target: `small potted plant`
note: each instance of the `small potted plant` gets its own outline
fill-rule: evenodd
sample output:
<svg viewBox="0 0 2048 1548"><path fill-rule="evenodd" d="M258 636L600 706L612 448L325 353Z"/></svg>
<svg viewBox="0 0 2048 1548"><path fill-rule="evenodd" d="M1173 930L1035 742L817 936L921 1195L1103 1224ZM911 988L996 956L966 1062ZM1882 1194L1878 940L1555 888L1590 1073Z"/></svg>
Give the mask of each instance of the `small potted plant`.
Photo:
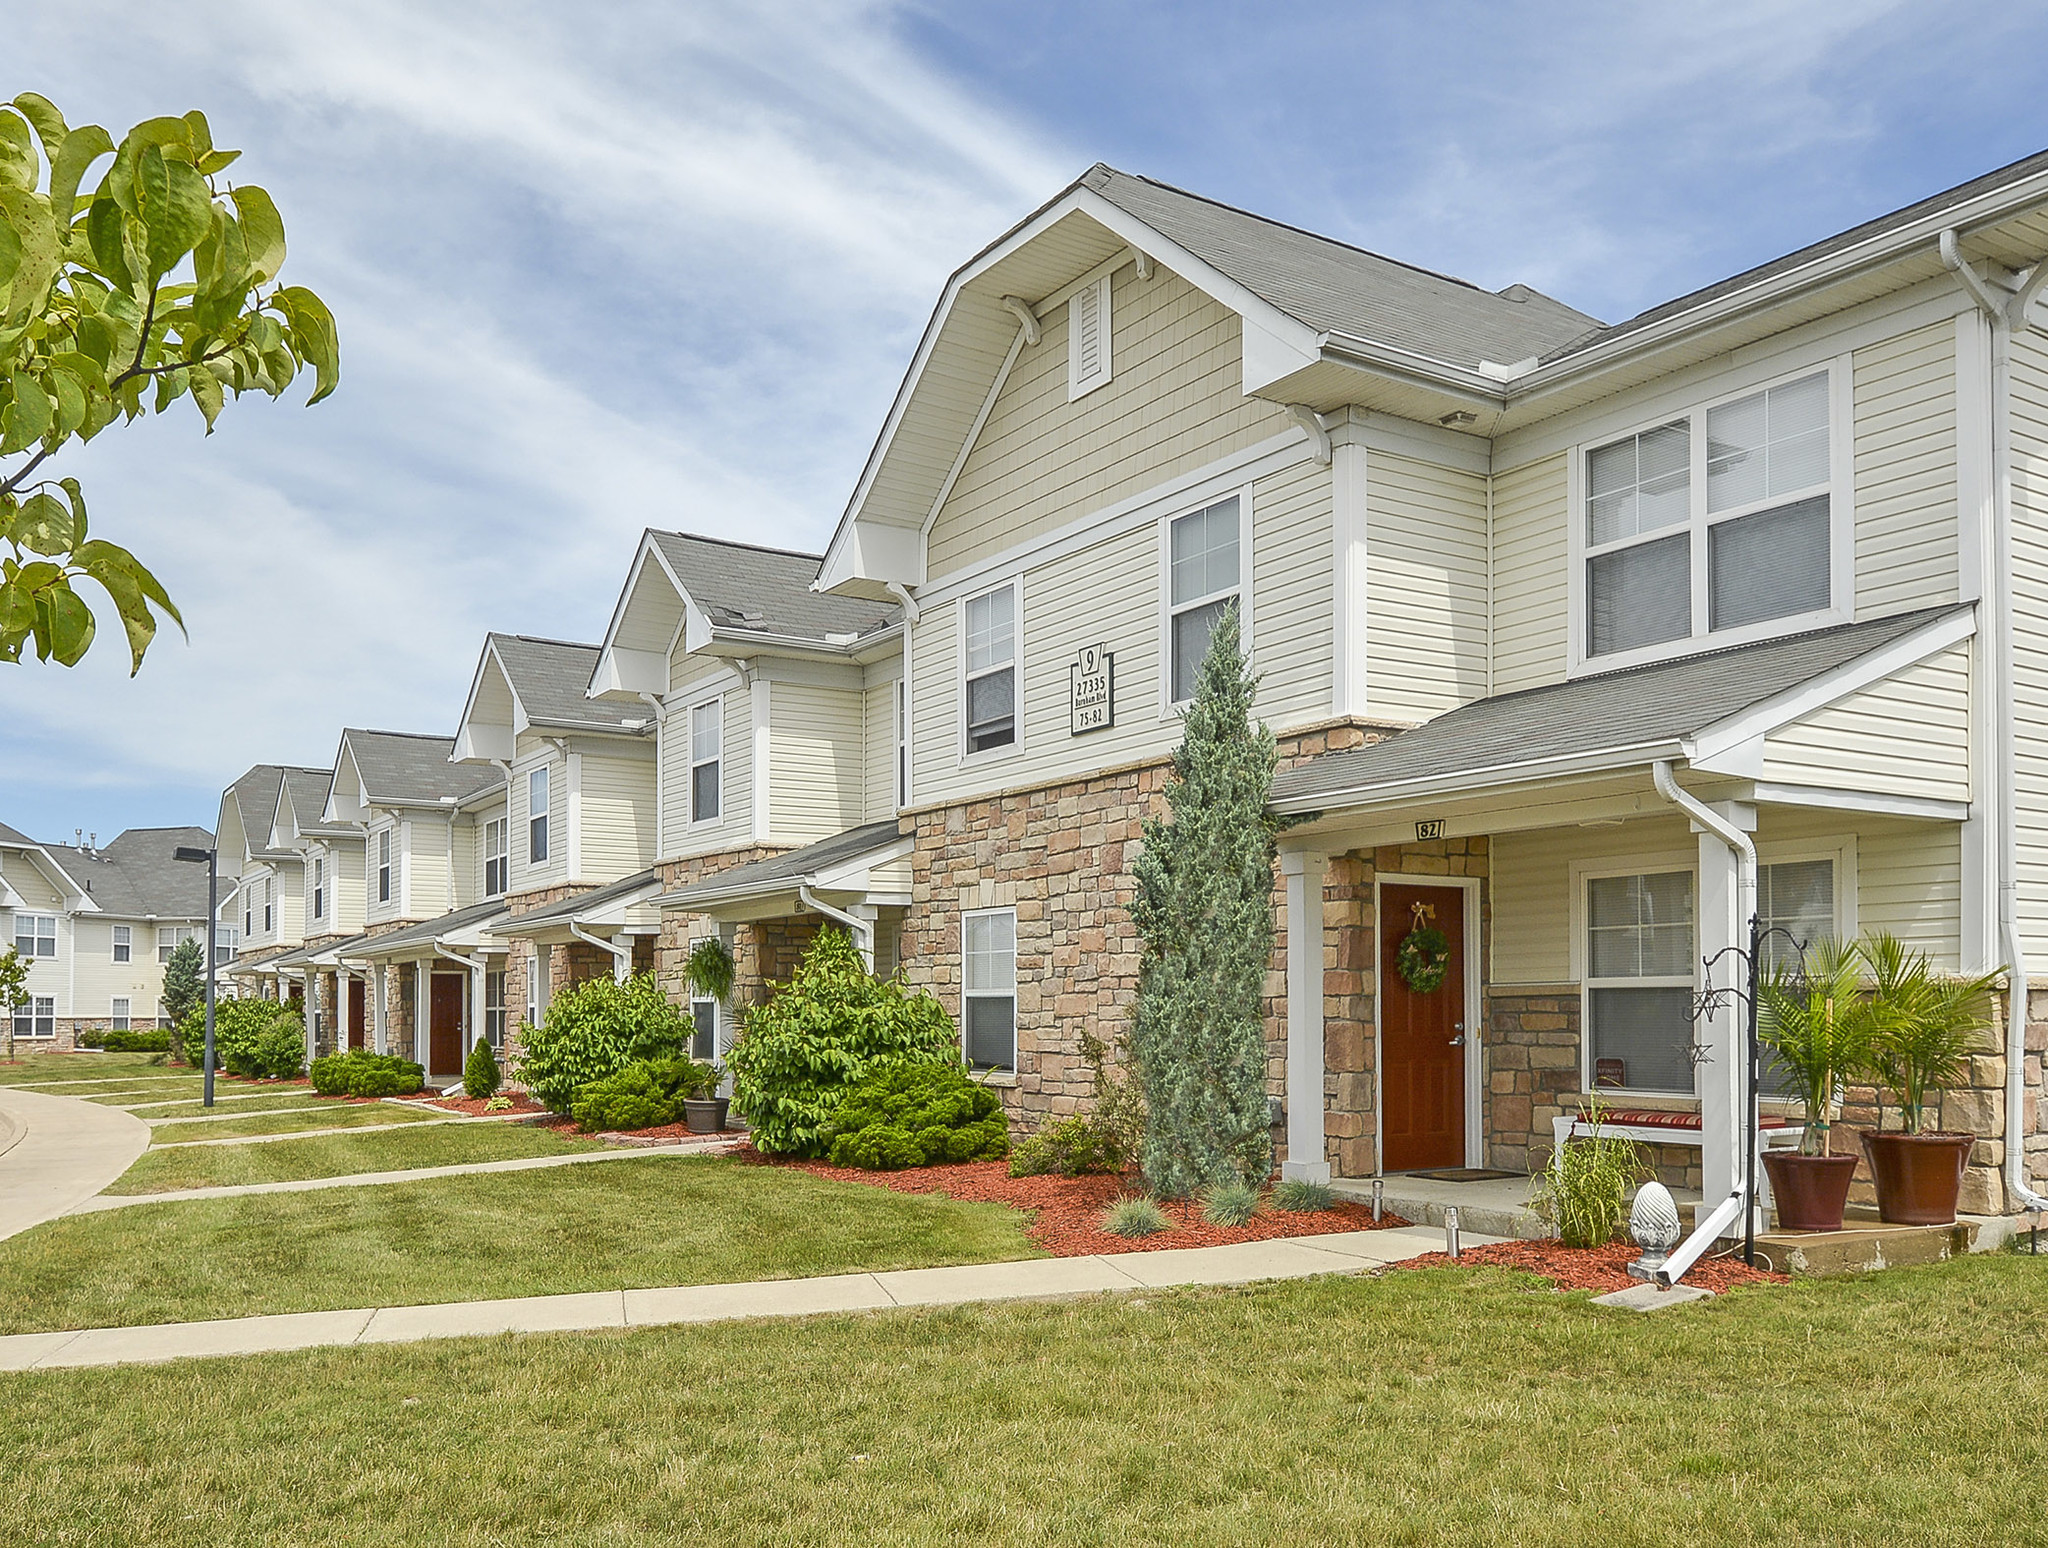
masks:
<svg viewBox="0 0 2048 1548"><path fill-rule="evenodd" d="M717 1095L716 1091L723 1077L723 1070L715 1063L689 1061L693 1066L683 1086L684 1122L689 1131L696 1134L715 1134L724 1131L729 1107L728 1099Z"/></svg>
<svg viewBox="0 0 2048 1548"><path fill-rule="evenodd" d="M1871 1051L1873 1015L1861 985L1862 955L1857 948L1826 940L1813 949L1800 972L1774 967L1759 984L1758 1037L1793 1082L1805 1125L1797 1154L1770 1150L1764 1157L1781 1230L1839 1231L1858 1158L1832 1153L1831 1126L1838 1090L1846 1075L1865 1066Z"/></svg>
<svg viewBox="0 0 2048 1548"><path fill-rule="evenodd" d="M1886 934L1869 937L1862 949L1874 973L1872 1046L1865 1066L1881 1091L1889 1091L1898 1102L1903 1126L1898 1131L1884 1132L1881 1105L1878 1129L1861 1131L1876 1186L1881 1220L1901 1224L1948 1224L1954 1222L1962 1177L1975 1142L1974 1134L1927 1130L1926 1109L1929 1093L1959 1084L1966 1076L1971 1055L1982 1051L1984 1029L1991 1024L1991 997L1999 976L1945 977L1934 972L1924 953L1911 951L1896 937Z"/></svg>

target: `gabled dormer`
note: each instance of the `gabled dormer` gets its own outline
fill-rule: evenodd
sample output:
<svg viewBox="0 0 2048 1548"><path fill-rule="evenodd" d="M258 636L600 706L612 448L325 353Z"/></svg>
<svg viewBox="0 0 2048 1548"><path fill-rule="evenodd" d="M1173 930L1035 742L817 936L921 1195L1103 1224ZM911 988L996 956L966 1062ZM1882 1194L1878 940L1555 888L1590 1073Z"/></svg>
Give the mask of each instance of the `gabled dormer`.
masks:
<svg viewBox="0 0 2048 1548"><path fill-rule="evenodd" d="M371 928L431 918L479 900L478 858L490 814L503 804L499 778L487 767L451 762L454 738L353 728L343 732L321 820L330 827L353 832L361 837L362 927Z"/></svg>
<svg viewBox="0 0 2048 1548"><path fill-rule="evenodd" d="M300 907L308 941L356 933L363 928L363 836L360 828L326 817L333 775L290 769L283 776L269 847L300 855Z"/></svg>
<svg viewBox="0 0 2048 1548"><path fill-rule="evenodd" d="M223 792L218 824L221 875L237 878L241 913L240 954L252 956L302 944L305 936L304 852L281 842L277 826L289 779L305 808L318 812L320 791L331 776L331 770L257 764Z"/></svg>

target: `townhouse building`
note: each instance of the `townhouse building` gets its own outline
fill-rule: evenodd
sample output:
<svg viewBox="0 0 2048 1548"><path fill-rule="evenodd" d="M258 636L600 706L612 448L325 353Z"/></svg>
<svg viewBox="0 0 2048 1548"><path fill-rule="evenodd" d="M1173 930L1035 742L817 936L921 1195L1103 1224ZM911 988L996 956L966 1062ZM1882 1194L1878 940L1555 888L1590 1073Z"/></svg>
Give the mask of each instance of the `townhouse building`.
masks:
<svg viewBox="0 0 2048 1548"><path fill-rule="evenodd" d="M261 970L300 947L305 939L306 888L303 852L277 842L277 822L289 785L296 798L292 808L318 812L321 792L332 771L258 763L223 791L217 822L219 875L234 881L240 917L238 946L227 971L238 992L278 994L302 993L303 984Z"/></svg>
<svg viewBox="0 0 2048 1548"><path fill-rule="evenodd" d="M1519 284L1495 293L1100 166L965 264L947 283L814 582L826 594L901 608L907 749L901 821L912 879L897 955L962 1020L968 1061L1009 1079L1012 1117L1033 1122L1088 1100L1081 1033L1113 1034L1133 1001L1140 947L1129 922L1132 847L1159 794L1209 630L1234 605L1281 755L1280 947L1271 980L1270 1073L1288 1174L1312 1178L1472 1164L1526 1171L1594 1091L1669 1126L1665 1165L1719 1198L1739 1173L1737 1017L1694 1015L1702 991L1730 983L1751 913L1792 941L1890 929L1948 970L2004 969L2011 986L1999 1050L1942 1100L1942 1123L1978 1133L1963 1207L2016 1208L2042 1165L2040 977L2048 968L2048 752L2034 713L2048 660L2048 353L2036 300L2048 271L2048 155L2020 163L1610 327ZM1404 976L1400 946L1421 925L1443 931L1452 955L1440 985Z"/></svg>

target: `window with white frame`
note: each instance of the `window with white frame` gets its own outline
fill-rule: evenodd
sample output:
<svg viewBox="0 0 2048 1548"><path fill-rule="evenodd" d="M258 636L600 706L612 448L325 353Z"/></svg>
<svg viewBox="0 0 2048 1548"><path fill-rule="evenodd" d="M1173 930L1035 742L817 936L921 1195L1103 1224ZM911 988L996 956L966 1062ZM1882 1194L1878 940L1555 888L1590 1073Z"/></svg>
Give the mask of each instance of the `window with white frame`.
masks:
<svg viewBox="0 0 2048 1548"><path fill-rule="evenodd" d="M204 927L190 926L158 926L156 932L156 952L159 965L167 965L177 946L188 940L203 943Z"/></svg>
<svg viewBox="0 0 2048 1548"><path fill-rule="evenodd" d="M1588 877L1585 884L1585 1010L1590 1084L1638 1091L1691 1095L1694 1091L1692 1005L1695 984L1693 878L1688 870L1655 873Z"/></svg>
<svg viewBox="0 0 2048 1548"><path fill-rule="evenodd" d="M718 820L722 809L722 697L694 706L690 713L690 820L694 825Z"/></svg>
<svg viewBox="0 0 2048 1548"><path fill-rule="evenodd" d="M1241 597L1241 521L1239 497L1233 496L1170 521L1168 533L1168 619L1169 697L1172 704L1186 703L1194 697L1198 677L1212 635L1225 610Z"/></svg>
<svg viewBox="0 0 2048 1548"><path fill-rule="evenodd" d="M717 1058L717 1001L697 996L691 1000L692 1028L691 1058L708 1063Z"/></svg>
<svg viewBox="0 0 2048 1548"><path fill-rule="evenodd" d="M273 918L272 878L264 877L261 883L262 928L267 934L273 930Z"/></svg>
<svg viewBox="0 0 2048 1548"><path fill-rule="evenodd" d="M525 1025L536 1025L539 1018L538 1004L539 1000L540 961L538 952L530 950L526 955L525 984Z"/></svg>
<svg viewBox="0 0 2048 1548"><path fill-rule="evenodd" d="M974 754L1012 745L1017 741L1017 684L1016 679L1017 589L1012 582L967 600L964 606L964 648L965 752Z"/></svg>
<svg viewBox="0 0 2048 1548"><path fill-rule="evenodd" d="M1015 1070L1016 1059L1016 915L1012 909L969 912L963 916L963 1013L966 1061L974 1069Z"/></svg>
<svg viewBox="0 0 2048 1548"><path fill-rule="evenodd" d="M1074 401L1110 381L1112 373L1111 276L1105 274L1074 292L1068 302L1069 401Z"/></svg>
<svg viewBox="0 0 2048 1548"><path fill-rule="evenodd" d="M112 929L112 960L116 963L128 963L132 961L132 930L130 926L116 924Z"/></svg>
<svg viewBox="0 0 2048 1548"><path fill-rule="evenodd" d="M528 864L538 866L548 859L549 793L548 769L545 765L530 771L528 778Z"/></svg>
<svg viewBox="0 0 2048 1548"><path fill-rule="evenodd" d="M244 920L243 930L245 935L254 935L253 890L253 885L245 897Z"/></svg>
<svg viewBox="0 0 2048 1548"><path fill-rule="evenodd" d="M390 902L392 895L392 832L388 828L378 834L378 897L380 902Z"/></svg>
<svg viewBox="0 0 2048 1548"><path fill-rule="evenodd" d="M509 842L508 837L508 818L490 819L484 824L484 893L486 897L498 897L507 890Z"/></svg>
<svg viewBox="0 0 2048 1548"><path fill-rule="evenodd" d="M1769 622L1823 615L1839 603L1832 585L1834 550L1829 372L1824 370L1698 411L1586 453L1584 526L1585 656L1591 659Z"/></svg>
<svg viewBox="0 0 2048 1548"><path fill-rule="evenodd" d="M16 1007L13 1017L14 1036L18 1039L53 1038L55 1034L54 1017L54 997L38 996L22 1002Z"/></svg>
<svg viewBox="0 0 2048 1548"><path fill-rule="evenodd" d="M909 805L909 749L907 677L896 682L895 697L896 802L899 808Z"/></svg>
<svg viewBox="0 0 2048 1548"><path fill-rule="evenodd" d="M1763 863L1758 866L1757 918L1762 935L1761 954L1766 966L1796 971L1806 952L1841 935L1836 910L1835 861L1825 857ZM1766 1049L1760 1089L1767 1095L1792 1095L1798 1087L1792 1076Z"/></svg>
<svg viewBox="0 0 2048 1548"><path fill-rule="evenodd" d="M24 959L36 957L53 958L57 955L57 918L53 915L19 913L15 917L15 951Z"/></svg>
<svg viewBox="0 0 2048 1548"><path fill-rule="evenodd" d="M311 892L312 916L316 919L324 919L325 887L325 864L323 858L315 857L312 862Z"/></svg>
<svg viewBox="0 0 2048 1548"><path fill-rule="evenodd" d="M217 966L229 963L233 958L239 946L240 934L233 925L217 925L215 933L215 962Z"/></svg>
<svg viewBox="0 0 2048 1548"><path fill-rule="evenodd" d="M131 1029L131 999L127 997L116 997L111 1000L110 1011L111 1031L126 1031Z"/></svg>
<svg viewBox="0 0 2048 1548"><path fill-rule="evenodd" d="M490 971L485 972L485 995L484 1018L486 1040L494 1051L502 1051L505 1044L506 1022L506 976L504 970Z"/></svg>

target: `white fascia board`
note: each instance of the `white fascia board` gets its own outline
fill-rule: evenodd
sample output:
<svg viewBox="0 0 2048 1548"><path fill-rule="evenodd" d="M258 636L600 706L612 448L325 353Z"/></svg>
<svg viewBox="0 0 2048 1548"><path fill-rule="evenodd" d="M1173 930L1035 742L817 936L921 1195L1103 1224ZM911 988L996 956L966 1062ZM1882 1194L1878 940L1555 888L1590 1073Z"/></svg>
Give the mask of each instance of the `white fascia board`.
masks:
<svg viewBox="0 0 2048 1548"><path fill-rule="evenodd" d="M1660 741L1547 759L1521 761L1443 775L1432 775L1394 782L1376 782L1338 791L1273 801L1273 810L1286 814L1350 812L1406 804L1423 797L1452 795L1526 784L1569 775L1618 771L1645 765L1658 759L1684 758L1687 746L1679 741Z"/></svg>
<svg viewBox="0 0 2048 1548"><path fill-rule="evenodd" d="M1912 819L1960 823L1970 816L1970 803L1845 787L1821 787L1759 781L1753 783L1745 798L1752 803L1786 805L1855 812Z"/></svg>
<svg viewBox="0 0 2048 1548"><path fill-rule="evenodd" d="M849 890L865 892L867 888L867 873L873 868L893 862L910 854L914 848L914 837L907 835L850 858L829 869L815 872L804 878L805 884L819 890Z"/></svg>
<svg viewBox="0 0 2048 1548"><path fill-rule="evenodd" d="M1415 386L1497 414L1507 404L1500 383L1477 372L1371 340L1355 336L1332 333L1319 354L1323 360ZM1279 374L1255 385L1247 372L1246 393L1280 379Z"/></svg>
<svg viewBox="0 0 2048 1548"><path fill-rule="evenodd" d="M331 779L327 799L320 816L320 821L325 824L357 824L364 820L365 809L361 800L362 784L359 772L355 766L347 733L344 732L333 762L334 774ZM354 794L344 797L344 788ZM344 785L345 776L349 784Z"/></svg>
<svg viewBox="0 0 2048 1548"><path fill-rule="evenodd" d="M607 693L667 692L667 660L660 661L657 681L646 686L646 662L632 659L654 654L618 647L617 638L630 615L643 573L652 562L688 609L688 596L656 542L653 529L644 529L630 568L601 642L599 656L585 696L595 698Z"/></svg>
<svg viewBox="0 0 2048 1548"><path fill-rule="evenodd" d="M614 694L637 698L641 694L664 695L668 690L668 659L660 653L610 645L603 649L585 694L592 699Z"/></svg>
<svg viewBox="0 0 2048 1548"><path fill-rule="evenodd" d="M492 726L466 722L458 731L451 754L451 762L510 762L515 748L515 734L510 726Z"/></svg>
<svg viewBox="0 0 2048 1548"><path fill-rule="evenodd" d="M1839 667L1797 684L1706 728L1688 739L1687 762L1703 768L1734 750L1973 636L1976 626L1974 608L1964 608L1946 617L1936 619Z"/></svg>

